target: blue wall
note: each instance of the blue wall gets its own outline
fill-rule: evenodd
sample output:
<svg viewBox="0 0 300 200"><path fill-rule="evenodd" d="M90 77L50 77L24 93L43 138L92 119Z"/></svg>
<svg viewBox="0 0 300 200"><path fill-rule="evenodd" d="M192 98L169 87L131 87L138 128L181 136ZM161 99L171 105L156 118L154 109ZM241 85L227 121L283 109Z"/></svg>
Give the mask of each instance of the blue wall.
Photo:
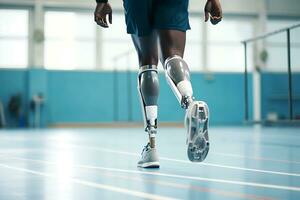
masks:
<svg viewBox="0 0 300 200"><path fill-rule="evenodd" d="M127 73L119 71L116 75L112 72L66 71L49 71L41 69L19 70L2 70L0 72L0 98L6 107L10 96L17 93L21 93L24 99L23 104L23 109L31 126L33 122L33 116L28 107L31 97L37 93L43 93L46 101L42 111L42 122L44 126L59 123L87 123L110 122L115 120L122 121L142 121L142 115L140 111L140 104L136 88L136 72ZM210 105L211 119L211 124L225 124L227 125L242 124L244 117L244 89L243 85L244 81L242 73L216 73L212 74L192 73L192 80L196 99L205 100ZM278 94L281 96L287 96L287 90L283 83L286 75L278 74L274 76L271 74L262 74L262 112L264 117L269 111L276 111L284 113L284 109L287 105L286 101L269 100ZM184 114L177 101L166 82L162 72L160 78L159 121L170 121L181 122ZM294 78L295 85L294 89L295 93L299 94L300 77L298 73ZM251 76L249 76L250 104L250 111L252 111L251 90ZM295 102L296 110L299 116L299 102ZM13 120L10 116L8 121L11 126L15 125ZM117 92L114 92L114 83L117 77Z"/></svg>
<svg viewBox="0 0 300 200"><path fill-rule="evenodd" d="M262 94L261 99L262 97L262 117L266 119L268 112L273 112L277 113L280 119L286 119L289 117L288 106L288 75L280 73L263 73L262 76L261 90ZM300 119L300 73L294 73L292 77L293 87L293 100L294 114L294 118Z"/></svg>

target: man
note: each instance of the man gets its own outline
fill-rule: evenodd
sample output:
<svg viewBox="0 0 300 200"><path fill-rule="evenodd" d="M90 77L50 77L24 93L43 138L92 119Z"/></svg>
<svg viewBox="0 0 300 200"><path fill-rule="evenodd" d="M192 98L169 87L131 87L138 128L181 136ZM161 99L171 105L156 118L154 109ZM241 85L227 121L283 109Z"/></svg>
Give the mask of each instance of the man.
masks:
<svg viewBox="0 0 300 200"><path fill-rule="evenodd" d="M190 28L188 14L188 8L189 0L124 0L125 16L127 28L127 33L131 34L132 40L137 52L139 61L138 88L140 98L144 117L145 129L149 136L149 141L142 151L142 156L138 164L139 167L148 168L154 168L159 167L159 161L155 146L155 138L157 131L157 101L159 93L159 87L157 67L159 57L158 52L158 46L161 50L160 60L164 66L166 79L179 102L182 108L186 110L185 121L185 126L187 129L187 154L189 159L194 162L200 162L205 159L209 151L208 128L208 123L209 113L207 104L202 101L195 101L193 95L193 91L190 79L190 73L187 63L183 60L186 38L186 31ZM96 0L97 4L95 11L95 22L103 28L108 28L108 22L112 24L112 10L108 0ZM214 25L221 21L222 17L222 12L219 0L207 0L205 7L205 22L209 19Z"/></svg>

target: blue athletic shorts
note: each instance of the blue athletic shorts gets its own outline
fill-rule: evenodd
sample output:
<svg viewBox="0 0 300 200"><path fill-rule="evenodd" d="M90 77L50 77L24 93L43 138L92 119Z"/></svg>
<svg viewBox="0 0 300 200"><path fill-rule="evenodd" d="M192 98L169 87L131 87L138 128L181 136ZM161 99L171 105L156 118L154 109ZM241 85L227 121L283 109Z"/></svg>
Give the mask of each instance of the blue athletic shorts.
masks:
<svg viewBox="0 0 300 200"><path fill-rule="evenodd" d="M124 0L123 3L125 11L125 17L127 28L127 33L132 34L139 36L146 36L150 34L154 29L161 29L176 30L185 31L190 29L188 8L189 0Z"/></svg>

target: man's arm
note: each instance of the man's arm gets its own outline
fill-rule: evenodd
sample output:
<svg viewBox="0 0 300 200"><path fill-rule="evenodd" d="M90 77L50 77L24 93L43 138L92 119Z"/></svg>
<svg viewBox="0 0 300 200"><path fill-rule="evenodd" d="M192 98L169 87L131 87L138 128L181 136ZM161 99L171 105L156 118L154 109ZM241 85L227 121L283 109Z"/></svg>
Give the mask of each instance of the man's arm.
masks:
<svg viewBox="0 0 300 200"><path fill-rule="evenodd" d="M108 20L111 25L112 23L112 9L109 3L108 4L108 0L96 0L97 4L94 14L94 19L97 24L102 27L107 28L109 27L107 21L107 14L108 16Z"/></svg>
<svg viewBox="0 0 300 200"><path fill-rule="evenodd" d="M207 2L204 9L205 15L205 22L207 22L210 17L211 24L212 23L214 25L218 24L222 19L222 10L221 5L219 0L207 0Z"/></svg>

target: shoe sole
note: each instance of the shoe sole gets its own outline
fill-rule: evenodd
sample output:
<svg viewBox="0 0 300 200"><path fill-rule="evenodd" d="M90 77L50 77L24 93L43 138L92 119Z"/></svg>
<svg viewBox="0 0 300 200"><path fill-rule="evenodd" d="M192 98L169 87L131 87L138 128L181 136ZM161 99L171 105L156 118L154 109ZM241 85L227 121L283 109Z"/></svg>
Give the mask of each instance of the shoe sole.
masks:
<svg viewBox="0 0 300 200"><path fill-rule="evenodd" d="M138 167L145 168L159 168L160 166L159 162L146 162L148 163L138 164Z"/></svg>
<svg viewBox="0 0 300 200"><path fill-rule="evenodd" d="M193 105L190 116L188 126L190 133L189 137L187 141L188 146L187 150L187 154L190 161L195 162L202 162L206 157L209 151L208 129L208 120L209 115L208 106L203 102L200 103L202 104L197 103Z"/></svg>

